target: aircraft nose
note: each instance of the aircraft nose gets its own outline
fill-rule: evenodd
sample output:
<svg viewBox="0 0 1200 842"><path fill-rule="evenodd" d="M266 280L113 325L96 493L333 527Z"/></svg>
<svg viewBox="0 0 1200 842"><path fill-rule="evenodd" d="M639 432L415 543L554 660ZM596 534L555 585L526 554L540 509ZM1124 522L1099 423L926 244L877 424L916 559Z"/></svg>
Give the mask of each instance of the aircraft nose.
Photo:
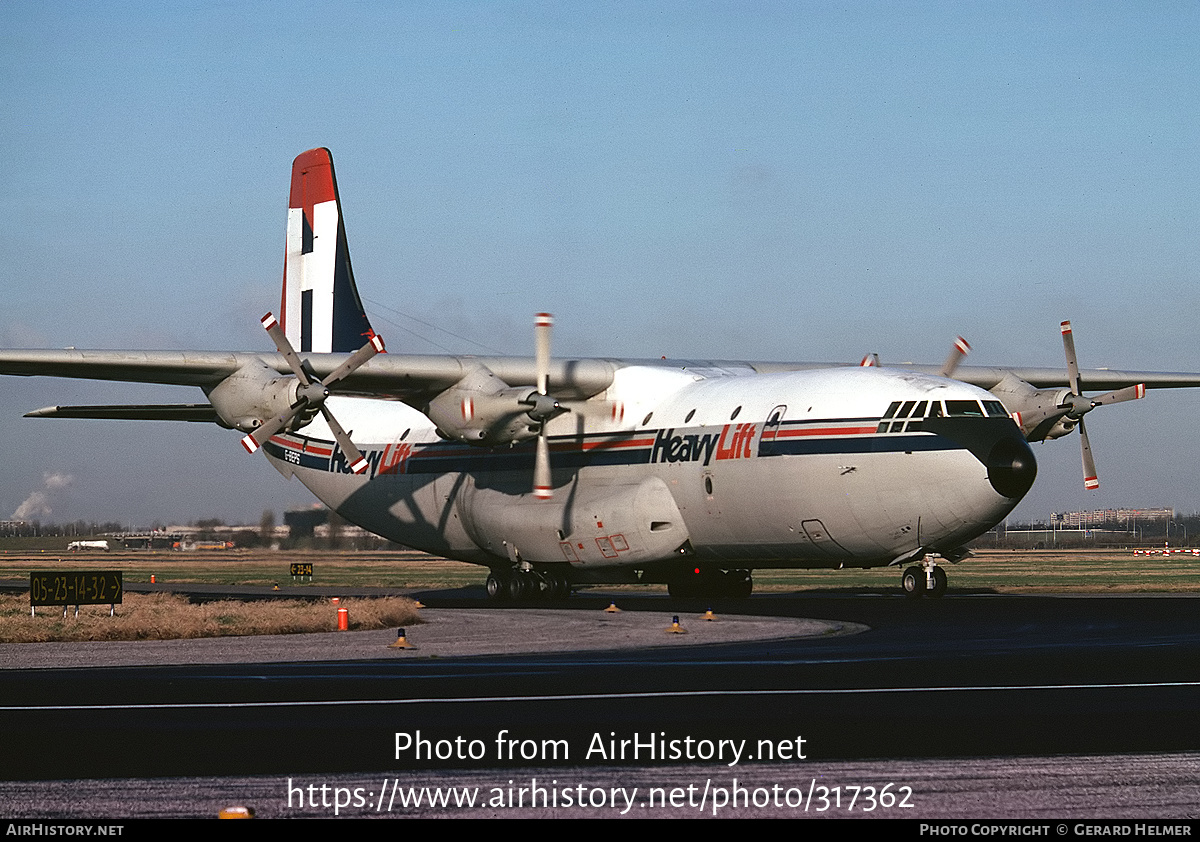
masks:
<svg viewBox="0 0 1200 842"><path fill-rule="evenodd" d="M924 428L952 441L969 451L986 468L988 479L995 492L1008 499L1019 500L1030 490L1036 476L1036 461L1027 441L1011 419L999 417L948 417L926 419Z"/></svg>
<svg viewBox="0 0 1200 842"><path fill-rule="evenodd" d="M998 439L990 450L985 461L989 480L993 488L1004 497L1019 500L1029 491L1036 477L1037 469L1033 452L1024 437L1016 433Z"/></svg>

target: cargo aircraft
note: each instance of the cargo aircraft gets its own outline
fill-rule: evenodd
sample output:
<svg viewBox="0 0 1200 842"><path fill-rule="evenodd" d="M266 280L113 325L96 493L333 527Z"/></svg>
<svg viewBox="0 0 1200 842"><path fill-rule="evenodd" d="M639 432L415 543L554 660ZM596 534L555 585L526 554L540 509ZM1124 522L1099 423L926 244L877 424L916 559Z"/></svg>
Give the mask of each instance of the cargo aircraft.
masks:
<svg viewBox="0 0 1200 842"><path fill-rule="evenodd" d="M533 357L438 356L386 353L365 312L354 281L331 154L321 147L301 154L293 161L282 299L278 312L261 320L277 352L24 350L0 352L0 373L197 386L208 402L182 405L53 406L27 413L34 417L208 421L243 432L242 446L301 483L348 521L403 545L488 567L487 591L497 599L564 598L579 583L666 582L673 596L749 596L754 568L897 568L907 595L941 597L948 584L942 564L968 556L967 543L999 523L1031 488L1037 468L1029 443L1079 431L1086 487L1098 486L1083 416L1095 407L1143 397L1147 388L1200 387L1200 375L1078 369L1070 323L1061 323L1067 370L960 367L968 346L960 338L943 366L880 366L873 354L853 364L690 360L553 359L550 314L536 314ZM1086 397L1083 384L1106 394Z"/></svg>

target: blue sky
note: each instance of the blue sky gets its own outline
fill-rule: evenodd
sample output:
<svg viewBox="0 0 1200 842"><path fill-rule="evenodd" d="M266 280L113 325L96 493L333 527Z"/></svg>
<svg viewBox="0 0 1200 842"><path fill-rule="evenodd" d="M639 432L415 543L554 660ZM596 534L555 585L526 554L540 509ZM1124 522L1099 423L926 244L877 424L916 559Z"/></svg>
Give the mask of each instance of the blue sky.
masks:
<svg viewBox="0 0 1200 842"><path fill-rule="evenodd" d="M941 362L957 333L969 338L976 364L1062 365L1059 320L1072 319L1082 366L1200 371L1196 324L1200 217L1200 7L1193 3L232 3L9 3L0 4L0 148L6 164L0 347L270 348L257 317L278 304L290 159L320 144L334 152L360 291L391 350L477 352L531 353L533 312L556 313L556 354L852 361L873 350L885 360ZM52 519L168 521L208 516L247 520L312 498L239 449L234 433L196 426L23 420L20 413L49 403L198 400L198 392L7 378L0 380L0 517L41 489ZM1200 509L1192 428L1200 394L1153 391L1148 399L1088 416L1102 490L1084 493L1075 437L1036 447L1041 476L1018 514L1125 505Z"/></svg>

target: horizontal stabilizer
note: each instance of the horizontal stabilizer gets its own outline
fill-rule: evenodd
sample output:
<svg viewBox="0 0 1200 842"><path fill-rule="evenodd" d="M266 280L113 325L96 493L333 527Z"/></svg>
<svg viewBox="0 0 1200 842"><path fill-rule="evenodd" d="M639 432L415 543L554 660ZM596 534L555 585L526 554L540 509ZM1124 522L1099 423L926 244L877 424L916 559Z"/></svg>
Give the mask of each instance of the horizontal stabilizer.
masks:
<svg viewBox="0 0 1200 842"><path fill-rule="evenodd" d="M49 406L26 413L24 417L51 418L74 418L120 420L156 420L202 422L218 422L217 414L210 404L166 404L164 405L108 405L86 406Z"/></svg>

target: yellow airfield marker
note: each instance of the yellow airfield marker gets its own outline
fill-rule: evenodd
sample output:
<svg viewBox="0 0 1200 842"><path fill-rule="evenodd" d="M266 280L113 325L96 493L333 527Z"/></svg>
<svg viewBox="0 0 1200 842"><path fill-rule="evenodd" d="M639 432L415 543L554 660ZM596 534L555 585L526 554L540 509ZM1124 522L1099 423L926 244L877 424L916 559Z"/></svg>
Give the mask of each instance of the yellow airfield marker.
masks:
<svg viewBox="0 0 1200 842"><path fill-rule="evenodd" d="M249 819L254 818L255 813L253 809L243 806L234 806L221 809L218 815L218 819Z"/></svg>
<svg viewBox="0 0 1200 842"><path fill-rule="evenodd" d="M406 632L404 628L397 628L397 638L393 643L389 644L388 648L397 649L415 649L418 648L408 642L406 638Z"/></svg>

